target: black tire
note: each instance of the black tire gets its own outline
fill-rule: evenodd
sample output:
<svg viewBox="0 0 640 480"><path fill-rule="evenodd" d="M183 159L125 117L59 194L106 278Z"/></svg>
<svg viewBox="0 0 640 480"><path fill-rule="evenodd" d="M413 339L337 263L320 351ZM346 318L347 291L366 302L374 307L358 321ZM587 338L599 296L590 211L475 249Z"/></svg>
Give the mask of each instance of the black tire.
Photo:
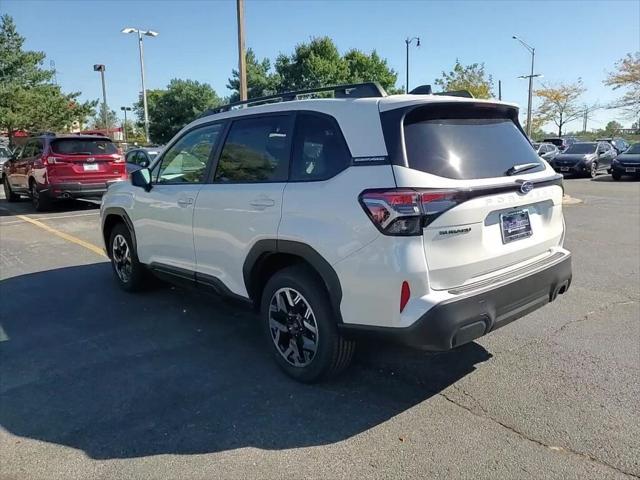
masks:
<svg viewBox="0 0 640 480"><path fill-rule="evenodd" d="M30 195L33 206L36 211L40 212L44 212L50 209L51 205L51 202L48 196L38 191L37 186L35 181L30 181Z"/></svg>
<svg viewBox="0 0 640 480"><path fill-rule="evenodd" d="M108 254L111 261L112 270L115 278L121 288L128 292L135 292L143 289L146 271L144 266L139 261L137 256L129 229L123 223L119 223L113 227L110 234L108 248ZM122 249L123 248L122 241L128 249L128 259L124 258L127 256ZM115 242L118 242L117 246L113 247ZM131 268L124 268L128 266Z"/></svg>
<svg viewBox="0 0 640 480"><path fill-rule="evenodd" d="M613 171L611 175L613 180L616 181L620 181L622 177L620 173Z"/></svg>
<svg viewBox="0 0 640 480"><path fill-rule="evenodd" d="M268 281L264 289L261 301L261 322L267 343L273 357L282 370L291 377L301 382L311 383L335 377L349 365L355 350L355 342L344 338L337 329L337 320L331 306L327 292L321 280L309 269L303 266L292 266L277 272ZM282 314L275 294L283 295L283 290L290 290L303 298L293 297L293 310L301 307L304 311L298 313L298 319L291 319L292 314ZM280 326L288 324L288 331L278 328L273 328L271 306L273 301L279 310L275 313L287 317ZM315 344L315 352L300 348L299 337L306 334L305 340ZM315 323L316 335L302 325L304 318ZM284 346L276 346L277 329L284 333L277 337L283 345L289 341L290 347L283 353ZM293 347L297 349L290 354L290 361L283 356ZM312 312L307 319L305 307L310 307ZM295 366L291 361L301 363L300 359L308 363ZM291 305L284 296L282 301L287 301L286 309ZM297 342L298 347L294 347Z"/></svg>
<svg viewBox="0 0 640 480"><path fill-rule="evenodd" d="M19 195L13 192L6 176L3 175L3 184L5 196L7 201L12 203L15 202L19 201L20 197Z"/></svg>
<svg viewBox="0 0 640 480"><path fill-rule="evenodd" d="M589 171L586 176L592 178L596 178L598 174L598 165L595 161L591 163Z"/></svg>

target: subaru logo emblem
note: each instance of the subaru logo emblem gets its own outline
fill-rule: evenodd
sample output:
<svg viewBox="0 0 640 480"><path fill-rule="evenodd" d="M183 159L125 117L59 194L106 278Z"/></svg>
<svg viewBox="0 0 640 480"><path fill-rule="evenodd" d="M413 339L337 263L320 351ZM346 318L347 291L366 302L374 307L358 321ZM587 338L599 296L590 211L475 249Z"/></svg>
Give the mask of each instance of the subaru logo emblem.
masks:
<svg viewBox="0 0 640 480"><path fill-rule="evenodd" d="M529 181L526 181L522 183L520 187L520 190L522 194L527 194L533 190L534 186L534 184L533 183Z"/></svg>

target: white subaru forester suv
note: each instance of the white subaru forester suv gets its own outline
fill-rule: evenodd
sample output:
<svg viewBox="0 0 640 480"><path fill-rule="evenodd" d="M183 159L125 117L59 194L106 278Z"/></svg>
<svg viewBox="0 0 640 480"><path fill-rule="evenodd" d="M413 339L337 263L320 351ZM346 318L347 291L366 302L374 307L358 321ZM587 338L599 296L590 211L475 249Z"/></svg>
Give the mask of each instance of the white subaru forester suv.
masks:
<svg viewBox="0 0 640 480"><path fill-rule="evenodd" d="M111 185L102 201L101 213L103 237L116 279L127 292L143 288L147 272L171 281L185 283L244 301L258 309L269 348L281 369L299 381L312 382L334 375L349 365L359 333L384 335L427 350L444 351L468 343L554 300L569 288L572 276L570 253L563 248L562 177L536 154L518 122L518 108L508 103L437 94L387 95L379 85L371 83L287 93L226 106L207 112L177 134L150 168L132 172L131 181ZM317 91L333 98L308 98Z"/></svg>

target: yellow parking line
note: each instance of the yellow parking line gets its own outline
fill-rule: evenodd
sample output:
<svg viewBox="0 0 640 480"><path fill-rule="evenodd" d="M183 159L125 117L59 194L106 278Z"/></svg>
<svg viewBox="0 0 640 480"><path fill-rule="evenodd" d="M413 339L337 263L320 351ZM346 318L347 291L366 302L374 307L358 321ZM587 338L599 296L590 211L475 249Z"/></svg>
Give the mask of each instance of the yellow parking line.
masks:
<svg viewBox="0 0 640 480"><path fill-rule="evenodd" d="M35 219L33 219L23 215L16 215L17 218L32 224L61 238L81 246L89 250L102 257L106 257L103 249L91 243L85 241L72 235L65 233L49 226Z"/></svg>

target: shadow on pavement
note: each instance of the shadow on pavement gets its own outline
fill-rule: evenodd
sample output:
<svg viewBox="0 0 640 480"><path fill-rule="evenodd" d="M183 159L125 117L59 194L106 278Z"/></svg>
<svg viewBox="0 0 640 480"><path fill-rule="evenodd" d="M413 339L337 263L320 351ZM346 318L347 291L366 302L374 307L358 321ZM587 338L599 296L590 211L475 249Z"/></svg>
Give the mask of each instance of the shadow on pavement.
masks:
<svg viewBox="0 0 640 480"><path fill-rule="evenodd" d="M429 354L376 343L365 343L350 371L332 383L309 386L298 384L284 376L270 360L254 316L236 306L170 287L133 296L120 291L113 281L108 263L53 270L11 278L0 282L2 298L2 326L8 339L0 342L0 425L15 435L78 448L94 459L126 458L160 454L189 454L214 452L251 446L263 449L281 449L329 444L349 438L382 423L430 397L475 370L475 365L490 358L489 353L475 342L450 354Z"/></svg>
<svg viewBox="0 0 640 480"><path fill-rule="evenodd" d="M613 182L615 183L629 181L639 181L640 177L636 176L624 176L618 181L614 181L611 175L604 175L591 179L591 181L598 182Z"/></svg>
<svg viewBox="0 0 640 480"><path fill-rule="evenodd" d="M0 217L4 217L18 215L25 215L36 214L40 216L45 216L50 213L61 213L79 211L87 211L99 209L99 202L94 201L74 200L69 200L54 202L51 207L47 212L37 212L32 205L31 200L26 197L22 197L19 201L10 203L4 198L0 198Z"/></svg>

